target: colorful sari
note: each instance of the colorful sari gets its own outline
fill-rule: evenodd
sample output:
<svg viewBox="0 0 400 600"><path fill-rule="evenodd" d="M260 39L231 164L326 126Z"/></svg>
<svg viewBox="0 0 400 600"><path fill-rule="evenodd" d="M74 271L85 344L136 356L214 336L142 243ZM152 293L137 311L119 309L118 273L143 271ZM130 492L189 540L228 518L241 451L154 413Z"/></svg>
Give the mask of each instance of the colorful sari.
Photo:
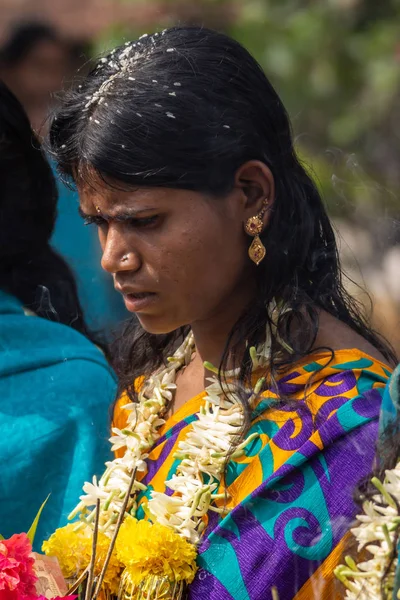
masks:
<svg viewBox="0 0 400 600"><path fill-rule="evenodd" d="M276 394L266 391L254 410L252 423L249 433L258 432L260 436L248 444L245 455L230 462L219 490L228 492L227 506L232 510L224 519L214 512L210 513L206 531L199 549L199 570L189 592L189 600L267 600L271 598L271 588L276 587L280 600L329 600L340 597L334 582L333 569L338 564L356 508L353 499L353 490L358 481L370 472L374 456L382 391L391 372L388 367L357 350L340 350L331 362L329 353L317 353L278 380L279 394L293 401L285 404L279 402ZM189 401L165 423L162 434L149 455L147 473L142 480L148 489L139 495L138 518L145 518L143 507L153 489L173 495L164 482L173 476L179 463L173 456L179 441L184 438L204 399L201 393ZM123 398L116 405L114 425L123 429L128 413L122 408L127 400Z"/></svg>

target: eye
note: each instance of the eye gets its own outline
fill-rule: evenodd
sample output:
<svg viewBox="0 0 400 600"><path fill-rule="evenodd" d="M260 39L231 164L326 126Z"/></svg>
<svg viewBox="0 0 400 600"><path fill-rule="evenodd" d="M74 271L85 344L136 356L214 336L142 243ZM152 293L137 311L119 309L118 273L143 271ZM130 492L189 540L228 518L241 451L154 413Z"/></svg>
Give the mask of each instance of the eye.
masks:
<svg viewBox="0 0 400 600"><path fill-rule="evenodd" d="M132 227L137 228L149 228L157 224L159 220L159 215L155 215L153 216L142 218L135 218L130 220L129 223Z"/></svg>
<svg viewBox="0 0 400 600"><path fill-rule="evenodd" d="M106 220L100 216L98 216L86 215L84 219L84 225L90 225L94 224L98 226L99 227L103 226L107 224Z"/></svg>

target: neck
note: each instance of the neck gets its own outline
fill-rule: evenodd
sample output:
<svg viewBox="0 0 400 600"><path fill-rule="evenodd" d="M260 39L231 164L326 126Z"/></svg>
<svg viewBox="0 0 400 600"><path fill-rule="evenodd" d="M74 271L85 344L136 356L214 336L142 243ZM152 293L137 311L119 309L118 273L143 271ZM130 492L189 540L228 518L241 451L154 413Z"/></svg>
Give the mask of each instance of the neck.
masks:
<svg viewBox="0 0 400 600"><path fill-rule="evenodd" d="M193 361L194 365L201 366L207 361L217 368L220 366L221 361L226 343L227 338L229 334L230 329L224 330L222 328L218 331L212 330L207 331L207 329L196 324L192 329L194 336L196 348L196 353Z"/></svg>
<svg viewBox="0 0 400 600"><path fill-rule="evenodd" d="M249 285L243 285L237 294L232 294L227 301L206 320L198 321L191 324L196 346L196 362L204 363L206 360L218 368L220 364L229 334L237 321L253 297L253 286Z"/></svg>

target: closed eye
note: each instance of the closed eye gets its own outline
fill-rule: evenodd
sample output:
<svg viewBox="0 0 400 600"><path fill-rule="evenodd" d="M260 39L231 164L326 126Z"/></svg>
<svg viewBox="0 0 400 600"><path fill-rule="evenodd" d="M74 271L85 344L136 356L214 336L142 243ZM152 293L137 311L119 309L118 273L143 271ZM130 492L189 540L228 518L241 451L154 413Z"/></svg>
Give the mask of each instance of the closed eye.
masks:
<svg viewBox="0 0 400 600"><path fill-rule="evenodd" d="M84 218L84 225L89 225L94 224L98 226L102 226L102 225L106 224L106 220L100 216L96 215L97 216L87 215Z"/></svg>
<svg viewBox="0 0 400 600"><path fill-rule="evenodd" d="M127 215L120 215L115 217L111 219L106 218L101 215L90 215L84 214L80 209L80 213L83 219L85 225L89 225L94 224L99 227L103 227L109 223L109 221L113 221L117 222L124 223L133 228L149 228L157 224L160 218L159 215L155 215L147 217L140 218Z"/></svg>
<svg viewBox="0 0 400 600"><path fill-rule="evenodd" d="M159 218L158 215L142 218L135 218L129 219L129 225L130 225L135 228L143 228L150 227L156 224L157 223Z"/></svg>

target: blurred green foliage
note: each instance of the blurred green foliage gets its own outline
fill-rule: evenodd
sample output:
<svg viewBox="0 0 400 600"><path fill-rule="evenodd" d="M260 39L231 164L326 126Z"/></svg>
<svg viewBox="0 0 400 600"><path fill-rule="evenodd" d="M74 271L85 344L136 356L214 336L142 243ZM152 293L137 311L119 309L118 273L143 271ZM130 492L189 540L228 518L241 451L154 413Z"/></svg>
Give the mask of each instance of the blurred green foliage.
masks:
<svg viewBox="0 0 400 600"><path fill-rule="evenodd" d="M280 94L291 116L299 152L307 164L311 164L333 214L359 217L374 214L378 205L385 208L386 213L398 214L398 194L400 187L400 0L198 0L194 1L174 0L146 0L156 2L160 8L158 21L154 23L154 30L180 22L200 23L223 30L237 39L255 56ZM113 45L142 32L128 32L121 24L105 34L97 46L104 51L105 41ZM143 0L118 0L133 3L139 12Z"/></svg>

